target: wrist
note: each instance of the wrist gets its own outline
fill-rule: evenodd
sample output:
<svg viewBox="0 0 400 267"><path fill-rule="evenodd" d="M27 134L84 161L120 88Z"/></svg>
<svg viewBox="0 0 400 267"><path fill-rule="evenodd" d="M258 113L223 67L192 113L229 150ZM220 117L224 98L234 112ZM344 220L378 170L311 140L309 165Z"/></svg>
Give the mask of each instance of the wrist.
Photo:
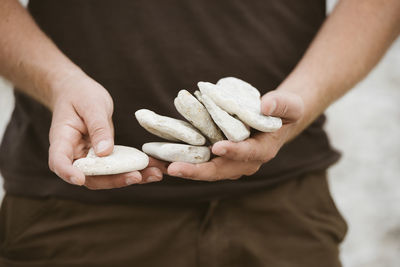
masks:
<svg viewBox="0 0 400 267"><path fill-rule="evenodd" d="M73 85L73 84L79 81L84 80L90 79L81 69L76 66L69 68L65 68L61 71L54 71L48 74L45 78L44 85L47 89L48 93L47 103L50 110L53 110L54 106L60 99L64 98L65 94L69 93L74 94L73 90L77 87Z"/></svg>
<svg viewBox="0 0 400 267"><path fill-rule="evenodd" d="M278 107L274 115L282 118L283 124L280 135L282 136L283 144L291 141L297 136L321 113L320 108L321 101L318 95L319 91L317 88L316 82L310 79L305 75L297 75L293 73L283 81L274 92L267 93L273 97L275 95L278 102Z"/></svg>
<svg viewBox="0 0 400 267"><path fill-rule="evenodd" d="M326 90L322 90L323 86L316 78L310 77L306 74L303 74L294 72L276 89L277 91L293 93L302 99L304 108L303 113L301 117L296 123L296 128L303 130L313 121L325 110L329 103L329 97L323 93Z"/></svg>

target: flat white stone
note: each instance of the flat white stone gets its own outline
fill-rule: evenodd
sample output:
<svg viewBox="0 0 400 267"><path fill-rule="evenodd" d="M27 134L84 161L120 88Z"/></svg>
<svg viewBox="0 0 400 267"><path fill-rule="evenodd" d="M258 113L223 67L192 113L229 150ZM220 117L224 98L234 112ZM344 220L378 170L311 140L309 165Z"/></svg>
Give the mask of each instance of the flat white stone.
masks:
<svg viewBox="0 0 400 267"><path fill-rule="evenodd" d="M142 109L135 112L135 116L141 126L151 133L165 139L172 141L182 141L189 144L194 145L203 145L206 141L205 137L200 134L197 129L190 124L184 121L164 116L159 115L152 111L146 109Z"/></svg>
<svg viewBox="0 0 400 267"><path fill-rule="evenodd" d="M282 122L280 118L270 116L266 116L261 113L261 103L260 94L258 90L248 83L239 79L232 77L228 77L219 80L216 84L205 82L199 82L198 85L202 94L206 94L221 108L229 113L237 116L242 121L251 127L263 132L272 132L277 130L282 126Z"/></svg>
<svg viewBox="0 0 400 267"><path fill-rule="evenodd" d="M216 126L206 109L199 101L186 90L180 90L177 96L174 101L174 104L179 113L206 136L213 144L224 139L224 138L221 132Z"/></svg>
<svg viewBox="0 0 400 267"><path fill-rule="evenodd" d="M196 90L195 94L198 98L204 105L214 121L230 141L238 142L242 141L246 139L250 136L250 132L246 125L239 120L230 115L215 104L209 96L201 93Z"/></svg>
<svg viewBox="0 0 400 267"><path fill-rule="evenodd" d="M195 146L183 144L170 143L162 142L152 142L150 143L146 143L142 146L142 150L149 155L155 158L166 161L171 162L201 163L206 162L210 159L210 149L205 146Z"/></svg>
<svg viewBox="0 0 400 267"><path fill-rule="evenodd" d="M97 175L109 175L130 172L146 168L149 162L149 158L146 154L135 148L125 146L115 145L113 151L110 155L102 157L98 157L94 151L92 147L85 158L78 159L74 161L73 165L81 170L84 174L88 176Z"/></svg>

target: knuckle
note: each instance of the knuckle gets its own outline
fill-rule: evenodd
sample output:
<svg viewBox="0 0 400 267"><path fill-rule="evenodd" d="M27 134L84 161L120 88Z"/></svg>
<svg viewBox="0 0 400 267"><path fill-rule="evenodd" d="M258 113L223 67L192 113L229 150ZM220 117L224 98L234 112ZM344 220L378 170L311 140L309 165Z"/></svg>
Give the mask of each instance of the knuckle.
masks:
<svg viewBox="0 0 400 267"><path fill-rule="evenodd" d="M210 181L218 181L223 179L223 176L220 174L216 174L215 176L211 176L209 180Z"/></svg>
<svg viewBox="0 0 400 267"><path fill-rule="evenodd" d="M59 175L58 170L58 169L55 157L50 153L49 156L48 161L48 165L50 170L58 175Z"/></svg>
<svg viewBox="0 0 400 267"><path fill-rule="evenodd" d="M282 117L286 117L288 113L289 109L289 107L287 103L284 103L282 107L282 112L281 110Z"/></svg>
<svg viewBox="0 0 400 267"><path fill-rule="evenodd" d="M270 150L266 153L265 154L263 158L262 157L262 162L265 163L275 158L277 153L275 150Z"/></svg>
<svg viewBox="0 0 400 267"><path fill-rule="evenodd" d="M87 184L84 185L84 186L89 189L92 190L96 190L101 189L93 184L89 183Z"/></svg>
<svg viewBox="0 0 400 267"><path fill-rule="evenodd" d="M101 138L107 137L109 136L108 129L104 126L95 126L91 128L89 128L89 135L92 142L96 140L103 139Z"/></svg>
<svg viewBox="0 0 400 267"><path fill-rule="evenodd" d="M261 165L254 165L250 167L245 171L244 175L249 176L255 174L259 169Z"/></svg>
<svg viewBox="0 0 400 267"><path fill-rule="evenodd" d="M48 162L49 169L53 172L55 172L54 160L53 159L50 155L49 157Z"/></svg>
<svg viewBox="0 0 400 267"><path fill-rule="evenodd" d="M269 155L270 160L274 159L276 157L278 150L277 149L273 149L273 151L272 149Z"/></svg>
<svg viewBox="0 0 400 267"><path fill-rule="evenodd" d="M249 150L246 158L245 161L250 161L255 159L257 154L257 151L255 147L251 147Z"/></svg>
<svg viewBox="0 0 400 267"><path fill-rule="evenodd" d="M236 180L242 177L242 175L236 175L230 178L228 179L232 180Z"/></svg>
<svg viewBox="0 0 400 267"><path fill-rule="evenodd" d="M96 190L100 189L98 185L97 186L96 182L94 182L90 176L86 176L86 180L84 186L89 189L92 190Z"/></svg>
<svg viewBox="0 0 400 267"><path fill-rule="evenodd" d="M259 145L256 140L255 140L251 138L247 140L246 141L246 149L243 151L245 151L243 160L247 162L248 161L252 161L256 159L259 147Z"/></svg>
<svg viewBox="0 0 400 267"><path fill-rule="evenodd" d="M106 98L106 105L108 113L108 114L111 118L113 112L114 106L113 101L111 97L107 97L109 98Z"/></svg>
<svg viewBox="0 0 400 267"><path fill-rule="evenodd" d="M111 182L112 189L113 188L120 188L126 186L127 186L126 182L122 181L118 181L116 178L115 180ZM140 183L139 181L138 183Z"/></svg>
<svg viewBox="0 0 400 267"><path fill-rule="evenodd" d="M97 122L93 122L93 124L88 127L90 127L90 131L92 135L100 135L105 133L106 131L106 127L105 127L103 122L95 121Z"/></svg>
<svg viewBox="0 0 400 267"><path fill-rule="evenodd" d="M229 147L225 150L227 150L226 154L222 155L222 157L233 158L239 157L241 154L242 153L238 152L236 148Z"/></svg>
<svg viewBox="0 0 400 267"><path fill-rule="evenodd" d="M255 173L251 170L249 169L247 170L243 173L243 175L250 176Z"/></svg>
<svg viewBox="0 0 400 267"><path fill-rule="evenodd" d="M269 154L270 153L265 153L263 157L262 158L262 162L265 163L269 161L270 159L271 161L271 158Z"/></svg>

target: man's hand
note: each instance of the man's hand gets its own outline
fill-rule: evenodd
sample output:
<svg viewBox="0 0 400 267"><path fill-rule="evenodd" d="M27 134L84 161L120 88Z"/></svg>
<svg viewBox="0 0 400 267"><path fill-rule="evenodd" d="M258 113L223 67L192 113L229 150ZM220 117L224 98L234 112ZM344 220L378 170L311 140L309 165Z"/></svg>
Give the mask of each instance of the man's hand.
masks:
<svg viewBox="0 0 400 267"><path fill-rule="evenodd" d="M100 176L86 176L77 168L72 165L73 161L78 158L85 157L89 148L93 147L97 156L105 156L110 154L113 150L114 143L113 138L114 135L113 130L112 115L113 111L113 101L107 91L99 84L87 76L78 75L78 77L68 77L59 82L53 91L51 105L53 112L53 117L50 132L49 166L57 175L67 182L78 185L84 185L91 189L105 189L122 187L132 184L144 183L158 181L162 180L162 171L166 170L166 163L151 159L148 167L140 172L138 171L114 175Z"/></svg>
<svg viewBox="0 0 400 267"><path fill-rule="evenodd" d="M252 137L244 141L237 143L225 140L215 143L212 148L213 154L219 156L206 163L194 164L179 162L171 163L168 168L168 175L196 180L209 181L215 181L227 179L237 179L245 175L251 175L258 171L262 164L267 162L275 157L281 147L289 140L293 138L295 134L299 132L296 128L304 113L304 104L302 98L293 93L281 91L273 91L263 96L261 106L262 114L281 117L284 123L281 129L272 133L258 133Z"/></svg>
<svg viewBox="0 0 400 267"><path fill-rule="evenodd" d="M113 152L113 126L111 118L113 110L113 102L109 94L104 88L89 77L60 51L50 39L41 31L27 11L17 0L1 0L0 5L0 74L12 81L15 86L53 111L53 116L50 134L49 166L56 174L69 183L85 186L92 189L103 189L120 187L135 183L143 183L162 180L162 171L166 168L164 163L151 159L149 167L142 171L109 176L85 177L83 173L71 165L74 160L85 156L89 148L93 146L98 156L105 156Z"/></svg>
<svg viewBox="0 0 400 267"><path fill-rule="evenodd" d="M265 95L262 102L262 112L266 115L271 115L283 118L285 123L281 129L273 133L264 133L258 134L242 142L237 143L222 141L213 145L212 152L219 156L209 162L201 164L192 164L177 162L170 164L167 174L195 180L213 181L225 179L236 179L244 175L250 175L256 172L262 164L272 159L277 153L283 144L296 136L314 120L333 102L344 94L363 78L378 61L393 41L400 34L400 0L372 1L342 0L336 7L325 22L303 57L295 68L276 90Z"/></svg>

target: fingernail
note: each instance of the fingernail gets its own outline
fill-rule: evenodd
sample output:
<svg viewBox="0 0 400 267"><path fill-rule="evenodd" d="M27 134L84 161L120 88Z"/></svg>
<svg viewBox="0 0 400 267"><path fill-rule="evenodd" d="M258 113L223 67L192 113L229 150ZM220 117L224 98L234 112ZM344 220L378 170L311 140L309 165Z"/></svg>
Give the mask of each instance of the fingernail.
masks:
<svg viewBox="0 0 400 267"><path fill-rule="evenodd" d="M137 183L141 182L141 178L134 176L130 177L128 177L125 182L126 182L127 185L137 184Z"/></svg>
<svg viewBox="0 0 400 267"><path fill-rule="evenodd" d="M221 155L221 156L226 154L227 150L223 148L224 149L220 149L218 154Z"/></svg>
<svg viewBox="0 0 400 267"><path fill-rule="evenodd" d="M154 182L161 181L162 177L153 176L149 176L147 180L149 182Z"/></svg>
<svg viewBox="0 0 400 267"><path fill-rule="evenodd" d="M81 186L82 184L81 180L79 178L75 177L71 177L70 180L73 184Z"/></svg>
<svg viewBox="0 0 400 267"><path fill-rule="evenodd" d="M174 175L178 177L184 176L183 175L182 173L178 173Z"/></svg>
<svg viewBox="0 0 400 267"><path fill-rule="evenodd" d="M126 178L126 184L129 185L139 183L142 181L142 177L140 173L139 172L135 172L135 173L130 174L128 178Z"/></svg>
<svg viewBox="0 0 400 267"><path fill-rule="evenodd" d="M271 115L275 110L277 106L276 100L272 100L274 101L271 103L270 111L269 109L269 114L267 115Z"/></svg>
<svg viewBox="0 0 400 267"><path fill-rule="evenodd" d="M136 178L127 178L125 181L127 185L131 185L139 182L138 181Z"/></svg>
<svg viewBox="0 0 400 267"><path fill-rule="evenodd" d="M163 178L162 177L162 173L160 169L156 167L150 167L149 170L151 170L153 174L152 176L155 176Z"/></svg>
<svg viewBox="0 0 400 267"><path fill-rule="evenodd" d="M99 142L96 147L96 152L99 153L100 153L104 151L109 147L110 143L110 142L106 140L103 140Z"/></svg>

